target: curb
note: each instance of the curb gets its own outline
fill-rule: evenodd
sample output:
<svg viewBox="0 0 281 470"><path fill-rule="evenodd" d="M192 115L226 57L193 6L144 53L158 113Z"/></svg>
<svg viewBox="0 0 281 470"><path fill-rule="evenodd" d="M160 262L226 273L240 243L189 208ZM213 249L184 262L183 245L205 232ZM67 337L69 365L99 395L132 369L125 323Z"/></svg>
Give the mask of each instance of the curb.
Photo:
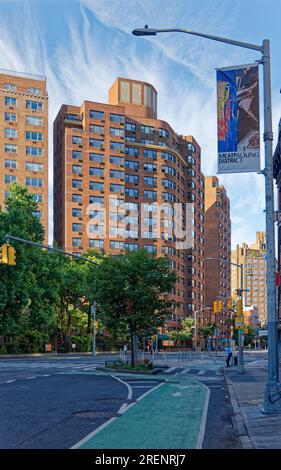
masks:
<svg viewBox="0 0 281 470"><path fill-rule="evenodd" d="M239 404L235 391L235 387L223 368L223 373L227 386L230 398L233 411L233 424L239 440L243 449L254 449L255 447L252 442L249 436L247 429Z"/></svg>
<svg viewBox="0 0 281 470"><path fill-rule="evenodd" d="M0 354L0 360L9 359L31 358L41 357L48 358L66 358L73 357L71 358L77 357L92 356L94 357L92 352L70 353L63 353L52 352L48 353L42 353L20 354ZM119 354L119 351L106 351L104 352L98 352L97 351L96 356L115 355Z"/></svg>

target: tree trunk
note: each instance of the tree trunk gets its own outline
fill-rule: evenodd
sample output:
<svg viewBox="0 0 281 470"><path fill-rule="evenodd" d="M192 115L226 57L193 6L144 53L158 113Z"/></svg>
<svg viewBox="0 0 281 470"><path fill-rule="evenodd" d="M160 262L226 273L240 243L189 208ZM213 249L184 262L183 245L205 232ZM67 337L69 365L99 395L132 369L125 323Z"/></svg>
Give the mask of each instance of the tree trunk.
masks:
<svg viewBox="0 0 281 470"><path fill-rule="evenodd" d="M137 359L137 354L136 335L136 322L135 320L131 320L130 323L130 331L131 349L131 366L134 367L135 367Z"/></svg>

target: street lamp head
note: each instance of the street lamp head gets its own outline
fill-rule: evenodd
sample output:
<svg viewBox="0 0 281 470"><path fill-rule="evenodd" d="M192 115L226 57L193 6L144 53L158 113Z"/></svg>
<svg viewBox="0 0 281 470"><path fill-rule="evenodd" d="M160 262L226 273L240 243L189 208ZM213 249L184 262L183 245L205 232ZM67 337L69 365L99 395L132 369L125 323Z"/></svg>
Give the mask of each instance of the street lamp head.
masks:
<svg viewBox="0 0 281 470"><path fill-rule="evenodd" d="M148 25L144 25L146 26L143 28L136 29L132 31L132 34L137 36L141 36L156 35L157 33L155 29L152 29L148 28Z"/></svg>

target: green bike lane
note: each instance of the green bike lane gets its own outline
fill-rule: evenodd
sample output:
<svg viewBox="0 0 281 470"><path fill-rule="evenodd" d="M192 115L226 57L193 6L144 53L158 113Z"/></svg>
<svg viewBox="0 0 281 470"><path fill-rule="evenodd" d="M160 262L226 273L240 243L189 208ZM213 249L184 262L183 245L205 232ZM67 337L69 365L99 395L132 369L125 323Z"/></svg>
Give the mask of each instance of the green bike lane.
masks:
<svg viewBox="0 0 281 470"><path fill-rule="evenodd" d="M86 449L187 449L201 448L204 435L207 414L210 391L205 385L189 377L157 375L158 385L147 393L142 396L135 402L122 409L122 414L112 418L77 444L73 448ZM152 380L148 376L138 375L143 380ZM116 378L120 374L113 374ZM133 377L128 374L128 379Z"/></svg>

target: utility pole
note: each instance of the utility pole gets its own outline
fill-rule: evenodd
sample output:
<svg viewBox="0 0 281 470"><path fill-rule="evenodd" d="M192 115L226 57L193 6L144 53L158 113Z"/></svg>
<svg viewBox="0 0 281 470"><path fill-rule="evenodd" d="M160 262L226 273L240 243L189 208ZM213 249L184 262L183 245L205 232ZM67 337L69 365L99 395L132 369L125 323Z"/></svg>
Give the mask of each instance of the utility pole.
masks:
<svg viewBox="0 0 281 470"><path fill-rule="evenodd" d="M93 326L92 330L93 344L92 352L93 356L96 356L96 302L92 302L94 303L91 306L91 313L93 320Z"/></svg>

